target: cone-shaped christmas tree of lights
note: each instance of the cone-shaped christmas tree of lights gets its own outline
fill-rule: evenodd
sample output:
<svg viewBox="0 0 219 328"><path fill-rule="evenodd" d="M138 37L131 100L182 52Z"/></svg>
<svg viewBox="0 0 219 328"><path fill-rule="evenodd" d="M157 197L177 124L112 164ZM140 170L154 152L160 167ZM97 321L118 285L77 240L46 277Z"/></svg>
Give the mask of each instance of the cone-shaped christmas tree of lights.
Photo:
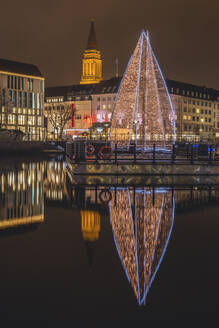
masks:
<svg viewBox="0 0 219 328"><path fill-rule="evenodd" d="M149 34L143 31L139 39L136 47L129 61L126 71L124 75L117 95L112 117L111 135L112 143L122 139L122 144L129 146L131 139L146 146L149 142L159 140L163 146L166 140L175 139L175 115L172 103L161 70L150 45Z"/></svg>
<svg viewBox="0 0 219 328"><path fill-rule="evenodd" d="M171 234L174 218L174 201L170 191L156 193L156 198L151 191L143 190L135 194L127 188L116 192L112 192L112 200L110 203L110 214L115 244L124 269L138 301L139 305L145 303L146 297L150 287L154 279L163 257ZM115 196L116 198L116 206L115 203Z"/></svg>

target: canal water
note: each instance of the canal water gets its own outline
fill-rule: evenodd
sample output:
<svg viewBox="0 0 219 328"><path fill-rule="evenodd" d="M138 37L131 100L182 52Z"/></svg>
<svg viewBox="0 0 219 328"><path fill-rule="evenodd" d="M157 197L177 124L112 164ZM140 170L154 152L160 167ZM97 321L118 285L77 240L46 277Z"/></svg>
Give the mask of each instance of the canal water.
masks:
<svg viewBox="0 0 219 328"><path fill-rule="evenodd" d="M87 322L107 326L124 321L133 320L157 320L179 322L184 320L188 323L210 321L216 318L218 306L218 284L219 267L218 262L219 244L218 240L219 230L219 191L216 186L194 186L168 189L164 186L153 188L146 186L111 186L79 185L70 181L65 160L61 158L10 158L0 159L0 322L12 324L17 321L54 327L63 324L67 327L77 322Z"/></svg>

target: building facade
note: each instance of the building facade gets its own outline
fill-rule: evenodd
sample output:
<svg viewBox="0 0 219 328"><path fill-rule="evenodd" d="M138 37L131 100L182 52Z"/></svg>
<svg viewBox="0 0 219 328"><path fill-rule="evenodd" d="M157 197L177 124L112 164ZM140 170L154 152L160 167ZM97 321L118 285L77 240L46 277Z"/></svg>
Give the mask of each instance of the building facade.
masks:
<svg viewBox="0 0 219 328"><path fill-rule="evenodd" d="M67 86L55 87L48 87L45 91L45 113L49 113L53 110L55 117L60 113L60 118L67 110L69 114L69 118L65 123L62 119L64 133L74 135L86 131L95 123L110 122L117 93L121 82L121 77L114 77L108 80L102 80L102 61L98 50L94 26L92 21L88 40L88 44L82 62L82 75L80 84ZM171 80L166 80L167 87L174 105L176 122L176 131L178 139L196 140L214 140L219 137L219 90ZM47 119L48 133L57 133L57 128L52 119Z"/></svg>
<svg viewBox="0 0 219 328"><path fill-rule="evenodd" d="M173 103L176 115L176 130L178 139L196 140L203 140L219 138L219 91L214 89L184 83L171 80L166 80L167 84ZM72 103L76 110L71 119L65 124L65 130L68 130L67 134L74 134L81 129L81 131L88 129L93 123L100 122L109 122L111 118L112 113L117 91L120 84L121 78L113 78L109 80L102 81L98 84L84 85L75 85L59 89L58 95L55 88L46 88L45 111L48 106L52 106L59 110L60 105L72 107ZM55 102L58 99L63 99L60 103ZM51 125L48 130L52 130Z"/></svg>
<svg viewBox="0 0 219 328"><path fill-rule="evenodd" d="M34 65L27 64L3 59L0 59L0 124L1 128L16 130L20 130L28 135L29 139L42 139L44 135L44 82L45 80L38 68Z"/></svg>

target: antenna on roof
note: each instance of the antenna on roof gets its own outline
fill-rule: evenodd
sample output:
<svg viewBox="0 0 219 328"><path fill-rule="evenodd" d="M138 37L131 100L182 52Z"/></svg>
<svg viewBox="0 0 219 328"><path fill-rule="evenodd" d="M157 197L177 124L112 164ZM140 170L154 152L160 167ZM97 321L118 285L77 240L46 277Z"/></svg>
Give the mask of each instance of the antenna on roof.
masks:
<svg viewBox="0 0 219 328"><path fill-rule="evenodd" d="M118 57L115 59L115 65L116 77L118 77L119 76L118 69L119 62Z"/></svg>

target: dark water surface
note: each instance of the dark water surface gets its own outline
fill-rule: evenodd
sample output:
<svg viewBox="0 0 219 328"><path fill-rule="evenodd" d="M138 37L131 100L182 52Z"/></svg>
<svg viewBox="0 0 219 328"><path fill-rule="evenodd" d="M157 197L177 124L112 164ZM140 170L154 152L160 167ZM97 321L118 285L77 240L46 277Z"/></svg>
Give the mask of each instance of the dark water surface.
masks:
<svg viewBox="0 0 219 328"><path fill-rule="evenodd" d="M206 188L202 190L170 190L163 188L152 190L148 187L135 189L114 188L101 194L102 188L80 187L73 188L66 174L65 163L59 160L46 159L38 160L31 159L19 160L5 159L0 162L0 322L13 323L17 321L36 323L47 326L71 326L76 322L102 322L103 326L111 326L110 322L119 322L133 319L138 320L165 320L194 322L209 321L217 318L218 303L219 249L218 237L219 233L219 191ZM111 200L108 204L104 198L109 196Z"/></svg>

